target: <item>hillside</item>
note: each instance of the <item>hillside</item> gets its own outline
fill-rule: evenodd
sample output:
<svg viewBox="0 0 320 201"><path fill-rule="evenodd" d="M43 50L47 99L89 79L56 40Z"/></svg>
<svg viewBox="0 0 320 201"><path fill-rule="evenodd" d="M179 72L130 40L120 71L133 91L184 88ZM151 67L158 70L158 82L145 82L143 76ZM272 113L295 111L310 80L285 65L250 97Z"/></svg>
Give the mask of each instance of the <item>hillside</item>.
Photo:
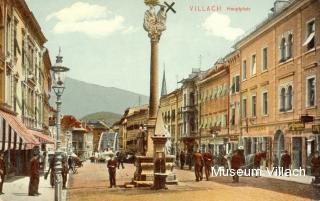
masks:
<svg viewBox="0 0 320 201"><path fill-rule="evenodd" d="M106 87L88 83L67 77L66 82L66 88L63 94L62 99L62 114L68 114L73 115L78 118L82 118L86 115L100 112L102 111L106 111L117 114L122 114L127 108L139 105L139 99L141 105L148 103L148 98L147 96L121 89L112 87ZM53 95L50 99L50 103L55 107L55 103L56 97Z"/></svg>
<svg viewBox="0 0 320 201"><path fill-rule="evenodd" d="M119 114L108 112L96 112L98 113L89 114L80 119L85 121L94 120L99 120L104 122L109 126L111 126L117 121L121 118L121 115Z"/></svg>

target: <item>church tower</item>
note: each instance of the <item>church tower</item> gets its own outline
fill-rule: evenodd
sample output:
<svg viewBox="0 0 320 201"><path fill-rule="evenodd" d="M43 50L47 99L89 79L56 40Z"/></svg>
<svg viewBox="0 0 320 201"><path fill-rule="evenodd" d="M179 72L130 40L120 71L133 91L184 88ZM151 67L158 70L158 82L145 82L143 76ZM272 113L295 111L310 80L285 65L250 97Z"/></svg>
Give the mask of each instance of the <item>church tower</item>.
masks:
<svg viewBox="0 0 320 201"><path fill-rule="evenodd" d="M165 70L164 68L163 75L162 84L161 93L161 97L167 95L166 79L165 74Z"/></svg>

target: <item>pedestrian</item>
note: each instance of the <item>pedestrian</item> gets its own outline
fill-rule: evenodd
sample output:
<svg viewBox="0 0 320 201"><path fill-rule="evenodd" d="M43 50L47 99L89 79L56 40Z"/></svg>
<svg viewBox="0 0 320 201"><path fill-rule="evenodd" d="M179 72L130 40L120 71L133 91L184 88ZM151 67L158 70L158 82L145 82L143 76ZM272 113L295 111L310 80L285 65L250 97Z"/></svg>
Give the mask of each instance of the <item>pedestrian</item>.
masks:
<svg viewBox="0 0 320 201"><path fill-rule="evenodd" d="M239 175L237 174L237 170L241 168L241 166L245 164L245 159L243 153L243 147L240 146L238 149L239 150L236 150L232 156L231 161L231 168L235 173L235 175L233 177L233 183L239 183Z"/></svg>
<svg viewBox="0 0 320 201"><path fill-rule="evenodd" d="M124 168L124 163L123 165L124 159L124 154L121 152L117 152L117 166L119 170L120 166L121 163L122 168L123 170Z"/></svg>
<svg viewBox="0 0 320 201"><path fill-rule="evenodd" d="M51 156L49 159L49 167L48 171L45 176L45 178L46 180L49 173L50 175L50 184L53 189L55 182L55 156Z"/></svg>
<svg viewBox="0 0 320 201"><path fill-rule="evenodd" d="M192 164L193 166L192 161L192 152L188 152L187 155L187 163L190 171L192 168Z"/></svg>
<svg viewBox="0 0 320 201"><path fill-rule="evenodd" d="M1 178L0 185L0 194L4 194L3 191L3 186L4 180L6 173L6 165L4 160L4 156L3 153L0 153L0 180Z"/></svg>
<svg viewBox="0 0 320 201"><path fill-rule="evenodd" d="M184 167L185 161L186 159L184 151L182 150L180 154L180 168L183 169Z"/></svg>
<svg viewBox="0 0 320 201"><path fill-rule="evenodd" d="M260 171L260 167L262 158L260 153L256 153L254 156L254 162L253 166L254 164L254 169L256 169L256 172L257 174L259 169ZM255 178L259 178L257 177L261 175L255 175Z"/></svg>
<svg viewBox="0 0 320 201"><path fill-rule="evenodd" d="M67 160L66 157L65 157L62 162L62 175L63 185L63 189L67 189L66 188L67 179L69 171Z"/></svg>
<svg viewBox="0 0 320 201"><path fill-rule="evenodd" d="M40 168L39 155L35 153L33 157L30 162L30 168L31 172L30 175L29 190L28 195L31 196L36 196L41 194L38 192L39 184L39 175L40 177L39 170Z"/></svg>
<svg viewBox="0 0 320 201"><path fill-rule="evenodd" d="M279 160L276 154L274 154L273 161L273 169L271 173L272 176L275 171L276 171L276 174L278 177L279 173Z"/></svg>
<svg viewBox="0 0 320 201"><path fill-rule="evenodd" d="M112 186L116 187L116 173L117 161L113 154L110 154L110 158L111 157L107 164L109 174L110 188L114 187Z"/></svg>
<svg viewBox="0 0 320 201"><path fill-rule="evenodd" d="M211 174L212 169L211 171L211 169L213 165L213 155L210 153L212 152L208 152L203 154L204 164L205 170L206 180L208 181Z"/></svg>
<svg viewBox="0 0 320 201"><path fill-rule="evenodd" d="M68 158L68 167L69 171L72 170L73 170L73 162L74 164L73 158L74 157L70 156Z"/></svg>
<svg viewBox="0 0 320 201"><path fill-rule="evenodd" d="M287 171L285 170L290 170L291 160L291 156L289 155L287 150L285 150L282 155L281 158L282 176L284 173L285 172Z"/></svg>
<svg viewBox="0 0 320 201"><path fill-rule="evenodd" d="M313 176L315 176L314 182L312 183L316 184L319 184L320 182L320 158L319 153L320 152L316 151L313 156L311 160L311 171Z"/></svg>
<svg viewBox="0 0 320 201"><path fill-rule="evenodd" d="M200 151L200 149L198 152L194 153L194 166L195 164L194 172L195 170L196 181L199 181L203 179L203 172L204 160L202 155Z"/></svg>

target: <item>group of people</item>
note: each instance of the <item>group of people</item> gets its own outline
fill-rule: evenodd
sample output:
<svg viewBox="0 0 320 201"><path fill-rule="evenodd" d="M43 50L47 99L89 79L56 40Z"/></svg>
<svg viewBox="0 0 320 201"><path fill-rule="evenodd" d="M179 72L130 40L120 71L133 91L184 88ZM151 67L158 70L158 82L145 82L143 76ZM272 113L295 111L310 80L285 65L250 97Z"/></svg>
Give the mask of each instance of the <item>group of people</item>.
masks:
<svg viewBox="0 0 320 201"><path fill-rule="evenodd" d="M195 153L194 153L193 157L194 161L194 168L196 180L197 181L203 180L203 169L204 167L205 171L206 178L208 181L211 173L211 168L213 165L213 155L209 152L201 154L201 152L199 151ZM183 169L186 161L186 155L183 150L182 152L181 150L180 157L180 168ZM191 163L189 161L189 167Z"/></svg>
<svg viewBox="0 0 320 201"><path fill-rule="evenodd" d="M215 158L211 152L201 153L199 149L199 151L193 154L194 171L195 173L196 181L200 181L203 180L203 168L205 171L205 176L208 181L213 167ZM230 164L224 168L230 168L237 172L237 170L246 167L246 161L244 153L243 147L240 146L237 150L233 151L229 157L225 156L225 164L229 163ZM273 167L272 175L275 171L279 176L283 175L286 170L290 169L291 163L291 157L288 153L288 151L284 150L280 157L280 161L276 154L273 158ZM315 176L315 183L320 183L320 156L319 152L315 152L314 156L311 159L311 171L313 176ZM261 162L266 159L267 152L259 152L253 155L253 168L260 170ZM180 162L180 168L183 169L188 155L183 151L181 151L179 156ZM233 183L239 183L239 177L236 173L233 177ZM258 177L257 175L254 176Z"/></svg>
<svg viewBox="0 0 320 201"><path fill-rule="evenodd" d="M68 157L64 156L62 160L62 168L61 172L62 178L63 189L66 189L67 177L69 173L69 172L73 167L73 162L72 157ZM45 176L45 178L46 180L49 173L50 175L50 184L52 188L55 186L55 164L56 160L55 156L51 156L53 157L49 158L49 167L48 171Z"/></svg>

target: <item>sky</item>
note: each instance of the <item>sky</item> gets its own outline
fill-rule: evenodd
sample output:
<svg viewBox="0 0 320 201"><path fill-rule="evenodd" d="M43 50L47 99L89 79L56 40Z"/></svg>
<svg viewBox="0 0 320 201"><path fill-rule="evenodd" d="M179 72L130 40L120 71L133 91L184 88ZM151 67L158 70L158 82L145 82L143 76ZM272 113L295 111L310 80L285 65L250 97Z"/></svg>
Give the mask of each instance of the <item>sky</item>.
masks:
<svg viewBox="0 0 320 201"><path fill-rule="evenodd" d="M45 45L49 50L52 62L54 64L56 55L61 45L65 65L71 69L66 76L87 82L109 87L115 87L147 95L149 91L150 43L147 33L143 28L143 21L144 13L148 8L142 0L25 0L36 17L48 41ZM170 11L167 14L167 30L162 33L159 45L159 83L161 83L163 70L165 66L168 93L177 87L177 80L187 77L193 68L200 68L204 71L212 66L216 60L232 51L232 44L245 33L251 30L268 15L275 0L175 0L174 7L176 14ZM227 10L228 7L237 8L237 7L248 8L241 11L235 11ZM210 11L198 11L207 9L209 5ZM218 6L222 10L215 11ZM166 0L171 5L172 0Z"/></svg>

